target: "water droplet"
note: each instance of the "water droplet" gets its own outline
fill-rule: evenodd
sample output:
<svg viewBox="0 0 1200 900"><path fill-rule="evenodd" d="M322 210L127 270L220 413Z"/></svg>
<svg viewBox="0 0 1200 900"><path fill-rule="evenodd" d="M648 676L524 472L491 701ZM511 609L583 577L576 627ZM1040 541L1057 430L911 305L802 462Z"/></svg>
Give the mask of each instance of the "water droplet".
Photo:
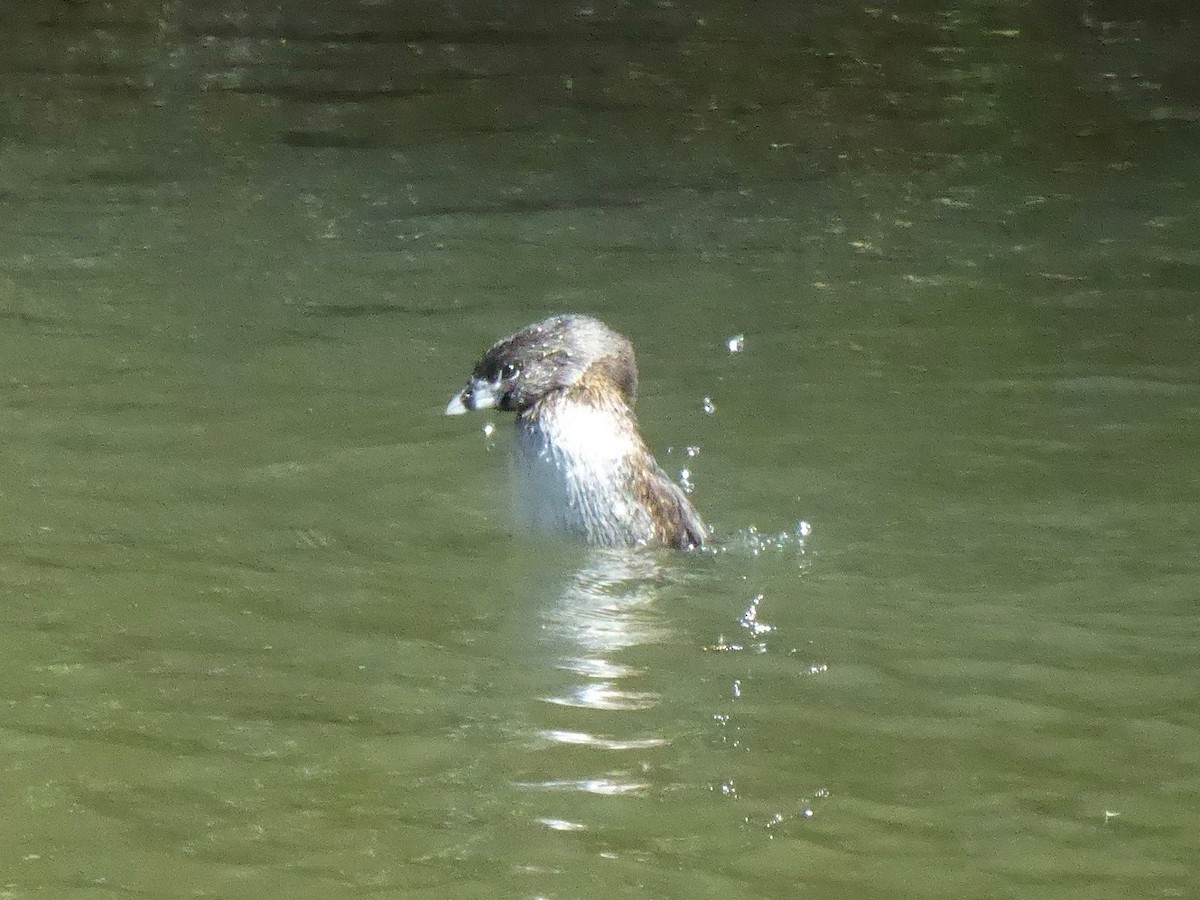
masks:
<svg viewBox="0 0 1200 900"><path fill-rule="evenodd" d="M494 423L489 421L484 424L482 429L484 436L490 438L494 433L496 427Z"/></svg>
<svg viewBox="0 0 1200 900"><path fill-rule="evenodd" d="M810 523L804 520L800 520L795 527L795 534L801 538L805 538L811 535L812 531L812 527Z"/></svg>
<svg viewBox="0 0 1200 900"><path fill-rule="evenodd" d="M685 453L688 458L694 458L699 455L700 451L700 447L697 445L693 445L685 447Z"/></svg>
<svg viewBox="0 0 1200 900"><path fill-rule="evenodd" d="M731 354L735 353L739 353L743 351L745 346L745 334L739 333L728 338L726 342L726 347Z"/></svg>
<svg viewBox="0 0 1200 900"><path fill-rule="evenodd" d="M764 598L764 594L758 594L751 602L749 606L742 614L738 621L740 625L748 630L750 634L756 637L774 630L774 626L758 621L758 606Z"/></svg>
<svg viewBox="0 0 1200 900"><path fill-rule="evenodd" d="M711 415L715 413L715 405L710 396L705 396L702 400L702 410L707 415Z"/></svg>

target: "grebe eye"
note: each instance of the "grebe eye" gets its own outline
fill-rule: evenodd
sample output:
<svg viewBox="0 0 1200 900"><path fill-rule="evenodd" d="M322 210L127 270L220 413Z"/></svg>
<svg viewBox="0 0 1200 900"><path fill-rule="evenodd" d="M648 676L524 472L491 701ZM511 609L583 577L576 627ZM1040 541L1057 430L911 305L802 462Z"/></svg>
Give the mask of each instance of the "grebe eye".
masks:
<svg viewBox="0 0 1200 900"><path fill-rule="evenodd" d="M505 363L502 367L499 374L502 380L508 380L514 378L519 372L519 367L513 363Z"/></svg>

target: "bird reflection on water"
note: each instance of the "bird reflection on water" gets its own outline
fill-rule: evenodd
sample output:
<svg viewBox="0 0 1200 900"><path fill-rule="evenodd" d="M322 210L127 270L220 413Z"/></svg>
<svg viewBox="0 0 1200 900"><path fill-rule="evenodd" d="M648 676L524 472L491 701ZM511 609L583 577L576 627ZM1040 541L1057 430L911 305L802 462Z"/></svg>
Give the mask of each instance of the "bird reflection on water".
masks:
<svg viewBox="0 0 1200 900"><path fill-rule="evenodd" d="M580 793L602 796L641 795L652 788L647 759L638 752L671 745L670 727L661 717L662 694L649 686L653 673L639 662L639 649L668 647L675 638L661 604L686 569L670 563L679 556L624 549L595 549L539 613L542 649L548 652L554 668L565 676L539 696L543 708L536 734L541 750L550 751L517 786L530 791ZM557 814L540 820L546 827L560 829L575 819Z"/></svg>
<svg viewBox="0 0 1200 900"><path fill-rule="evenodd" d="M630 689L623 683L643 673L641 669L615 660L616 655L629 648L666 642L671 632L654 604L667 571L654 554L623 550L594 551L587 564L575 572L553 606L544 612L544 631L569 647L561 658L560 667L581 677L584 681L563 694L545 698L554 704L602 709L644 709L657 705L657 693Z"/></svg>

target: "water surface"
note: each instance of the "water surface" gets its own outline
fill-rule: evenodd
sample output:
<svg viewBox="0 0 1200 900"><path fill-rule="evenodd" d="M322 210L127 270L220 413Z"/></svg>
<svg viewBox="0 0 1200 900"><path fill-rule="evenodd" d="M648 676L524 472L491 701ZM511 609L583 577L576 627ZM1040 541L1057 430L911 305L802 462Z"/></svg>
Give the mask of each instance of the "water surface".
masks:
<svg viewBox="0 0 1200 900"><path fill-rule="evenodd" d="M576 6L503 11L460 4L83 4L7 8L0 60L0 321L4 627L2 788L14 808L0 828L0 867L10 896L1080 897L1196 895L1200 710L1196 698L1200 415L1197 100L1187 6L1084 3L1063 16L1015 4ZM498 337L552 312L594 313L634 338L642 366L642 428L668 471L689 470L696 502L721 536L713 555L597 553L513 530L505 458L510 422L440 415L480 351Z"/></svg>

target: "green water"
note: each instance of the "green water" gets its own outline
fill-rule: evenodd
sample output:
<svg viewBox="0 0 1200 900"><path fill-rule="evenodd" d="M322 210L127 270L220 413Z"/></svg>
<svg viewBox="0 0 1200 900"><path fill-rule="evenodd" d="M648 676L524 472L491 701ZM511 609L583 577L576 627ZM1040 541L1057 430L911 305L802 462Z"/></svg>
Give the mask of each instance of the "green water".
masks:
<svg viewBox="0 0 1200 900"><path fill-rule="evenodd" d="M1197 21L1098 2L1058 15L1016 4L531 6L523 11L430 4L45 4L4 8L0 112L0 650L7 664L0 692L0 892L9 897L1193 897L1200 894L1200 650L1200 253L1200 89L1191 73ZM481 350L502 334L558 311L591 312L631 336L640 353L642 427L668 471L690 470L696 503L721 537L714 555L601 554L512 529L506 420L440 415Z"/></svg>

